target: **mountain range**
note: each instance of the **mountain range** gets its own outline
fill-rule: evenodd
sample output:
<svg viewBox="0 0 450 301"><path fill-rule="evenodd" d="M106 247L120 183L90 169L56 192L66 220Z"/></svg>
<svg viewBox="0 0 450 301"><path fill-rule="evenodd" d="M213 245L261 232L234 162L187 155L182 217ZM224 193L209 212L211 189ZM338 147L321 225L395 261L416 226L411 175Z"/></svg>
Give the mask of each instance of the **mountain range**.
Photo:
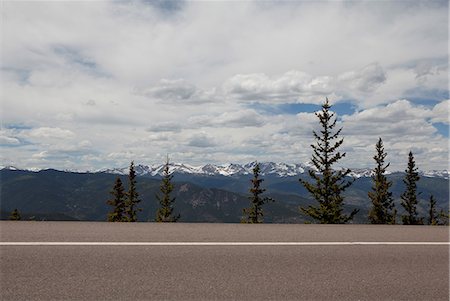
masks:
<svg viewBox="0 0 450 301"><path fill-rule="evenodd" d="M253 174L253 169L257 162L255 161L245 164L230 163L218 165L213 164L209 164L198 166L194 166L182 163L169 163L169 169L170 173L199 175L212 176L219 176L236 177ZM303 163L297 163L293 164L288 163L260 162L260 174L263 176L274 175L280 177L286 177L299 176L311 170L316 170L311 162ZM138 176L160 176L163 174L164 164L145 165L139 164L135 166L135 171ZM86 171L86 173L101 173L121 175L127 175L130 167L126 167L102 169L93 171ZM449 170L431 170L429 171L419 171L419 175L427 177L439 177L449 179ZM351 169L350 176L354 178L369 177L373 176L373 169L366 168ZM21 169L11 166L7 166L0 169L17 170ZM39 169L31 169L30 171L39 171ZM386 174L396 173L388 171ZM64 170L67 172L71 172L71 170Z"/></svg>
<svg viewBox="0 0 450 301"><path fill-rule="evenodd" d="M252 174L252 171L257 162L253 162L242 165L231 163L219 165L209 164L200 166L196 166L180 163L169 163L169 169L170 173L188 174L212 176L219 176L217 175L233 177ZM275 175L282 177L294 176L303 173L312 167L307 164L289 164L283 163L264 162L260 163L261 175ZM141 176L152 176L161 175L165 164L160 164L151 166L141 165L135 166L136 173ZM122 168L107 169L96 171L99 172L117 174L128 174L128 167L124 167Z"/></svg>
<svg viewBox="0 0 450 301"><path fill-rule="evenodd" d="M246 175L252 175L253 169L257 162L256 161L245 164L239 164L231 163L219 165L209 164L198 166L194 166L181 163L169 163L169 170L171 173L215 176L220 176L234 177ZM259 162L262 176L274 175L280 177L289 177L302 175L310 170L315 170L314 166L310 162L293 164L286 163L264 162ZM140 176L154 176L161 175L165 164L158 164L149 166L140 164L135 166L136 173ZM430 171L419 171L420 175L428 177L436 177L449 178L449 170L432 170ZM359 169L351 169L350 176L355 178L366 177L371 177L374 169L364 168ZM95 171L96 172L124 175L128 174L128 167L106 169ZM388 175L393 172L387 172Z"/></svg>
<svg viewBox="0 0 450 301"><path fill-rule="evenodd" d="M127 188L128 167L88 172L61 171L50 169L37 171L21 170L11 167L0 169L0 218L7 218L11 211L16 208L21 212L24 219L69 220L106 220L107 213L112 209L106 204L116 177L120 177ZM176 163L170 165L170 169L174 174L173 180L175 188L173 193L176 198L176 211L180 213L184 222L239 222L242 215L242 209L249 206L248 197L254 162L242 165L236 164L193 166ZM300 178L309 180L308 172L312 167L308 164L267 163L261 163L262 176L264 180L262 187L267 191L263 194L277 201L265 205L265 222L278 223L301 223L309 219L299 213L299 207L305 207L316 203L299 182ZM138 191L142 201L140 205L142 209L138 214L139 221L153 220L158 205L155 196L159 191L161 180L162 165L147 166L143 165L135 165L138 176ZM427 214L429 196L433 195L437 201L437 209L449 210L449 180L447 171L421 172L421 178L418 182L419 200L418 208L419 214L423 216ZM345 193L344 211L349 212L355 208L360 209L353 222L358 223L368 223L367 214L371 204L367 196L372 186L371 169L359 169L352 171L353 183ZM399 214L403 214L403 209L400 205L400 196L405 188L403 182L404 172L392 172L386 176L393 183L391 188Z"/></svg>

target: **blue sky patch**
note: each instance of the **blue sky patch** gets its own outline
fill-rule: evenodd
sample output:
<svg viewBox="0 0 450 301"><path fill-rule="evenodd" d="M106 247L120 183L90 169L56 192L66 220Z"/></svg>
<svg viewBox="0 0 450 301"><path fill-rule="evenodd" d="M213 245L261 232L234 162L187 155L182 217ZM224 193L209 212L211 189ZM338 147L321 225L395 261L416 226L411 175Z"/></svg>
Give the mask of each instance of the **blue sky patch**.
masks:
<svg viewBox="0 0 450 301"><path fill-rule="evenodd" d="M321 110L321 106L316 104L294 103L289 103L277 105L265 104L258 103L251 106L251 107L265 114L273 115L282 114L287 114L294 115L302 112L305 113L312 113ZM332 105L332 110L340 116L345 115L350 115L356 112L357 110L355 105L351 103L347 102L343 102Z"/></svg>
<svg viewBox="0 0 450 301"><path fill-rule="evenodd" d="M428 107L432 108L433 107L442 101L442 100L426 98L408 98L408 101L415 105L419 105Z"/></svg>
<svg viewBox="0 0 450 301"><path fill-rule="evenodd" d="M17 77L18 82L21 84L28 84L31 73L31 71L30 70L18 68L2 67L1 70L3 70L7 72L10 72L16 75Z"/></svg>
<svg viewBox="0 0 450 301"><path fill-rule="evenodd" d="M411 90L405 91L405 98L415 105L433 106L446 99L449 99L449 90L444 90L434 89L432 90L428 89L416 88Z"/></svg>
<svg viewBox="0 0 450 301"><path fill-rule="evenodd" d="M150 5L158 9L162 12L165 13L169 13L178 11L185 7L186 3L185 1L177 0L143 0L142 2L146 4Z"/></svg>
<svg viewBox="0 0 450 301"><path fill-rule="evenodd" d="M25 139L17 137L13 136L15 137L11 137L9 138L17 139L18 143L0 143L0 146L4 148L14 148L26 146L33 145L35 144Z"/></svg>
<svg viewBox="0 0 450 301"><path fill-rule="evenodd" d="M6 124L2 126L6 129L21 130L28 130L34 128L31 126L26 125L22 124Z"/></svg>
<svg viewBox="0 0 450 301"><path fill-rule="evenodd" d="M55 46L53 50L57 54L62 56L68 60L76 64L82 65L82 66L90 69L94 69L97 67L95 62L86 58L82 56L78 50L62 45L58 45L60 46Z"/></svg>
<svg viewBox="0 0 450 301"><path fill-rule="evenodd" d="M433 126L437 129L438 133L447 138L449 138L449 125L448 125L444 123L438 122L440 123L432 123Z"/></svg>
<svg viewBox="0 0 450 301"><path fill-rule="evenodd" d="M110 75L99 68L99 67L95 61L85 56L77 49L63 45L57 45L53 47L54 53L62 57L69 63L77 66L82 69L89 74L101 77L110 77Z"/></svg>

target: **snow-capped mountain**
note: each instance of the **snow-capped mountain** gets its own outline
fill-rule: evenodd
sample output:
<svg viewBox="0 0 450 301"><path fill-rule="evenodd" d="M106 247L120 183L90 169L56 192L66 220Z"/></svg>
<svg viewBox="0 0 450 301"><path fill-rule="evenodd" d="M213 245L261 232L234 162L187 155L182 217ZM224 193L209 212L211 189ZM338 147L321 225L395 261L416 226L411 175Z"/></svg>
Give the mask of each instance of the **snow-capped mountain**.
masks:
<svg viewBox="0 0 450 301"><path fill-rule="evenodd" d="M201 166L194 166L178 163L170 163L169 170L171 173L188 174L211 176L225 176L229 177L247 175L251 175L256 162L251 162L244 165L232 163L224 164L220 165L208 164ZM261 175L265 176L270 175L281 177L286 177L297 176L315 168L310 163L302 164L295 164L268 162L260 162ZM146 166L142 165L136 165L135 168L137 175L144 176L151 176L162 175L164 166L163 164L159 165ZM369 169L357 169L351 172L351 176L358 178L361 177L370 177L373 172ZM118 168L101 170L97 172L126 175L128 173L128 167Z"/></svg>
<svg viewBox="0 0 450 301"><path fill-rule="evenodd" d="M35 168L31 168L25 169L18 168L14 166L10 165L6 166L0 166L0 170L9 170L16 171L25 170L33 172L37 172L42 169Z"/></svg>
<svg viewBox="0 0 450 301"><path fill-rule="evenodd" d="M447 179L449 179L450 172L447 170L433 170L429 171L419 172L419 175L426 177L441 177Z"/></svg>
<svg viewBox="0 0 450 301"><path fill-rule="evenodd" d="M364 169L351 169L351 171L348 175L354 178L369 177L371 177L374 173L375 172L371 169L366 168ZM386 172L386 174L389 174L391 172Z"/></svg>
<svg viewBox="0 0 450 301"><path fill-rule="evenodd" d="M224 164L220 165L208 164L201 166L194 166L186 164L176 163L169 163L169 170L171 172L185 174L193 174L213 176L215 175L228 176L235 176L248 175L253 173L253 169L257 162L251 162L243 165L232 163ZM305 164L292 164L268 162L260 162L261 175L275 175L281 177L295 176L303 173L311 167ZM135 170L138 175L149 175L151 176L162 175L164 166L164 164L148 166L142 165L136 165ZM98 171L103 173L120 174L124 175L128 173L128 167L121 168L106 169Z"/></svg>
<svg viewBox="0 0 450 301"><path fill-rule="evenodd" d="M251 175L256 162L251 162L246 164L239 164L231 163L218 165L212 164L208 164L200 166L193 166L188 164L178 163L170 163L169 170L172 173L211 176L222 176L231 177L236 176ZM280 177L288 177L297 176L306 173L310 170L316 170L310 162L297 164L266 162L260 162L261 175L266 176L270 175ZM135 166L136 174L140 176L157 176L163 174L164 164L155 164L150 166L139 164ZM449 179L449 170L433 170L431 171L419 171L419 175L425 177L432 177ZM371 177L373 174L373 170L368 168L354 168L349 175L355 178ZM127 175L129 171L129 167L121 167L119 168L105 169L94 171L90 173L104 173L122 175ZM22 170L13 166L5 166L0 169L17 170ZM30 169L29 171L37 172L39 169ZM390 174L395 172L387 171L386 174Z"/></svg>
<svg viewBox="0 0 450 301"><path fill-rule="evenodd" d="M280 177L296 176L303 173L312 168L305 164L291 164L283 163L265 162L260 163L261 175L276 175ZM249 173L253 173L253 169L257 162L253 162L248 164L244 165L244 167Z"/></svg>

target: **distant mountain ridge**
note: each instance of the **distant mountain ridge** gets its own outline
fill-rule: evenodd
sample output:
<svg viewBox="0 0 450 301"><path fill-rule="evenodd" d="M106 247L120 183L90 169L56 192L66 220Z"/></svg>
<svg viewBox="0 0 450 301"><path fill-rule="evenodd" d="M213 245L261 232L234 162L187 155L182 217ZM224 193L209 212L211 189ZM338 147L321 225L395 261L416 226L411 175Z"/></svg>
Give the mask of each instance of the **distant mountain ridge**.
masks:
<svg viewBox="0 0 450 301"><path fill-rule="evenodd" d="M257 162L256 161L243 164L230 163L217 165L213 164L209 164L197 166L181 163L170 163L169 171L174 173L192 175L215 176L235 177L242 176L251 175L253 169ZM260 162L261 175L265 176L288 177L298 176L306 173L310 170L315 170L314 166L310 162L293 164L286 163L264 162ZM145 165L139 164L135 166L136 175L141 176L161 176L164 168L164 164ZM372 177L374 171L369 168L351 168L350 176L356 178ZM125 167L104 169L93 171L89 171L89 173L100 173L122 175L127 175L130 167ZM420 175L426 177L436 177L449 179L449 170L432 170L430 171L419 171ZM0 169L21 170L12 166L8 166ZM388 170L387 174L398 173L402 173L402 171L389 172ZM39 171L34 168L32 171ZM69 172L70 170L65 170Z"/></svg>
<svg viewBox="0 0 450 301"><path fill-rule="evenodd" d="M36 171L19 170L11 167L0 170L0 219L7 219L10 213L17 208L25 219L48 220L104 220L111 209L106 202L111 196L110 192L117 177L121 178L126 190L128 183L127 179L128 168L116 169L115 174L110 171L96 172L72 172L47 169ZM208 165L205 169L209 174L175 172L173 196L177 199L176 211L181 214L183 222L239 222L242 215L242 209L249 204L250 165L246 167L234 164L217 170L217 166ZM276 201L265 206L265 221L271 223L303 223L308 219L300 213L298 208L314 204L314 200L305 188L299 183L299 179L309 180L309 176L303 167L303 173L294 176L297 171L283 168L278 165L268 164L265 171L263 186L266 195ZM143 211L138 213L139 221L153 220L158 204L155 195L160 193L161 177L157 174L161 169L137 165L137 169L144 175L139 177L137 184ZM344 211L349 212L354 209L361 209L352 222L357 223L368 223L367 216L371 204L367 194L371 189L373 181L364 170L355 170L355 175L360 175L344 194L345 200ZM432 194L437 202L436 207L448 210L449 200L449 180L438 176L434 177L422 176L417 187L419 194L418 213L422 216L426 216L429 204L428 199ZM388 179L392 182L391 191L400 216L403 212L400 197L405 188L403 181L404 173L395 172L388 175ZM175 164L171 167L186 171L186 165L179 166ZM287 176L281 177L276 172Z"/></svg>
<svg viewBox="0 0 450 301"><path fill-rule="evenodd" d="M219 175L228 177L250 175L253 173L253 169L257 162L253 162L242 164L231 163L218 165L208 164L201 166L193 166L188 164L178 163L170 163L170 172L182 174L188 174L212 176L217 176ZM310 170L316 170L311 162L291 164L290 163L260 162L261 175L266 176L271 175L279 177L287 177L298 176L306 173ZM144 176L155 176L162 175L164 164L158 164L150 166L140 164L135 167L137 175ZM367 168L351 168L350 176L355 178L370 177L373 175L373 169ZM450 172L447 170L433 170L429 171L419 171L419 175L427 177L439 177L448 179ZM105 169L96 172L100 172L124 175L128 174L128 166L123 168ZM392 172L388 171L386 174L398 173L403 171L396 171Z"/></svg>
<svg viewBox="0 0 450 301"><path fill-rule="evenodd" d="M170 172L182 174L189 174L211 176L224 176L228 177L237 176L249 175L253 173L253 169L257 162L251 162L244 165L232 163L218 165L212 164L208 164L200 166L193 166L188 164L178 163L170 163L169 168ZM268 162L260 162L261 175L275 175L279 177L286 177L299 175L312 168L312 166L305 164L292 164ZM137 174L141 176L153 176L162 175L164 164L159 164L150 166L142 165L136 165L135 168ZM121 175L128 174L128 167L121 168L105 169L97 172L119 174Z"/></svg>

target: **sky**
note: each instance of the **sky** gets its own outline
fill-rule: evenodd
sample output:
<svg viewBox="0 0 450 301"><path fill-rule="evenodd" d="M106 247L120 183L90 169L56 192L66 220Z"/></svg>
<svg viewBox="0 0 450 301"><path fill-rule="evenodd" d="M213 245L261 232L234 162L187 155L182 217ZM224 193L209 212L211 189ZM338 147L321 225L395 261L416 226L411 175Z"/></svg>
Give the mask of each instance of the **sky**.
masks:
<svg viewBox="0 0 450 301"><path fill-rule="evenodd" d="M126 166L133 160L138 164L162 164L168 154L172 161L194 165L231 163L266 162L304 163L311 160L313 139L312 130L320 130L316 113L327 97L333 106L344 142L340 149L346 156L337 164L342 167L361 168L374 167L375 143L382 137L391 171L406 169L409 151L413 152L418 168L422 170L449 169L448 13L448 1L192 1L188 2L176 1L1 1L1 92L0 165L34 169L51 168L83 171Z"/></svg>

